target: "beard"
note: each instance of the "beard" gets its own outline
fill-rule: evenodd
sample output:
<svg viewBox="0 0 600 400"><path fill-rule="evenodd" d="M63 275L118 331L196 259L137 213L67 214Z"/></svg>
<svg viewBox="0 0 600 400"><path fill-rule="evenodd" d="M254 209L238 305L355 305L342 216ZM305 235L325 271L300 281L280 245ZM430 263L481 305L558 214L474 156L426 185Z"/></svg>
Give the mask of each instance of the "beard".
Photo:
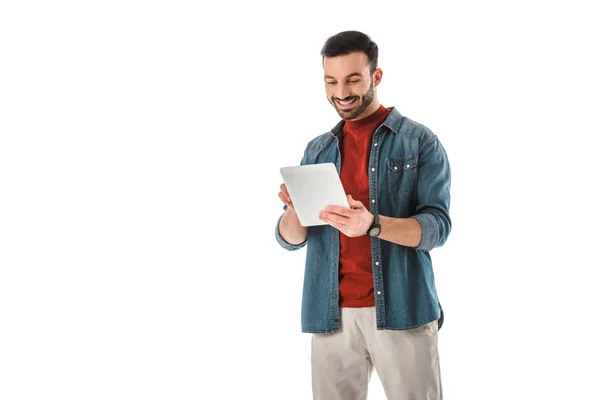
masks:
<svg viewBox="0 0 600 400"><path fill-rule="evenodd" d="M356 118L364 112L374 99L374 89L373 80L372 80L369 88L366 93L361 96L349 96L345 99L339 99L345 101L355 99L357 99L354 104L354 108L346 110L339 109L336 100L332 97L329 101L334 107L341 118L345 120L351 120Z"/></svg>

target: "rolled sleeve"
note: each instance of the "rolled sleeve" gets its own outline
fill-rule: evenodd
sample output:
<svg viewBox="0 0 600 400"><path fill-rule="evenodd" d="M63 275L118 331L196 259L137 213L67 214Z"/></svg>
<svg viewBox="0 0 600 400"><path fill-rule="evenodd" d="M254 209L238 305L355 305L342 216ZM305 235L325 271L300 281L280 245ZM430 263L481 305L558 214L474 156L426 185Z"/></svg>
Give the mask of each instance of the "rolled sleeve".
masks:
<svg viewBox="0 0 600 400"><path fill-rule="evenodd" d="M287 250L291 251L298 250L305 246L307 242L306 239L303 243L297 244L291 244L286 241L285 240L281 235L279 230L279 226L282 219L285 214L285 211L279 218L276 225L275 230L275 234L277 242L284 248ZM287 205L284 205L284 211L288 210L287 209Z"/></svg>
<svg viewBox="0 0 600 400"><path fill-rule="evenodd" d="M416 213L412 217L418 221L422 229L422 238L416 249L420 250L429 251L436 247L440 247L446 242L451 230L451 220L449 215L451 175L449 162L446 152L437 136L433 136L425 145L419 157L418 175L416 201Z"/></svg>
<svg viewBox="0 0 600 400"><path fill-rule="evenodd" d="M431 250L436 246L439 241L439 236L437 227L437 223L435 219L432 215L425 213L421 214L415 215L412 218L416 219L419 223L421 227L422 231L422 235L420 244L415 248L418 250Z"/></svg>

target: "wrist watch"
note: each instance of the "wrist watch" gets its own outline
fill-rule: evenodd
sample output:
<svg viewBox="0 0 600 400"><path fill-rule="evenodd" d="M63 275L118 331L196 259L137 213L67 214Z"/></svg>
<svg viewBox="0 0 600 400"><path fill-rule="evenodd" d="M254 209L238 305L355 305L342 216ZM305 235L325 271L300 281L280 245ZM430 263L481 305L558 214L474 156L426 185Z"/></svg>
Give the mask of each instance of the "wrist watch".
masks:
<svg viewBox="0 0 600 400"><path fill-rule="evenodd" d="M370 238L374 238L378 237L381 232L381 226L379 222L379 216L377 213L373 213L374 217L374 219L373 223L369 229L368 228L367 234Z"/></svg>

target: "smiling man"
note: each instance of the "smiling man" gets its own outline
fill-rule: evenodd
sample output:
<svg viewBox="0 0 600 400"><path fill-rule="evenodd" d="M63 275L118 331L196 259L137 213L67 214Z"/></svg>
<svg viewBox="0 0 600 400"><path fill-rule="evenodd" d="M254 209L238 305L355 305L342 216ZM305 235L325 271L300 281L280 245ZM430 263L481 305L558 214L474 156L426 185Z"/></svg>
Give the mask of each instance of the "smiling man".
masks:
<svg viewBox="0 0 600 400"><path fill-rule="evenodd" d="M439 139L430 129L404 116L394 107L386 108L377 101L376 87L382 82L382 71L378 66L378 47L366 34L347 30L329 38L321 51L327 97L342 120L330 131L311 140L305 149L301 165L332 162L336 165L351 207L326 206L319 216L327 225L306 228L301 225L285 185L281 184L279 196L285 211L276 223L275 238L284 249L295 250L307 246L301 319L302 331L312 334L311 354L313 399L365 399L371 374L375 367L388 399L442 399L437 340L438 330L444 318L436 291L430 251L444 244L451 230L450 206L450 167L446 153Z"/></svg>

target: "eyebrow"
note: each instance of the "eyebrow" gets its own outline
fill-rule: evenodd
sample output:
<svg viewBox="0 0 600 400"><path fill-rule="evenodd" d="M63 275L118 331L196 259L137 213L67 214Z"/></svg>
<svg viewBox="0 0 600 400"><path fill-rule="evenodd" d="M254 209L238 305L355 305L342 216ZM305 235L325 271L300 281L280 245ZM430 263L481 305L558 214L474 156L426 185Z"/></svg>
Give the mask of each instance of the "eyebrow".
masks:
<svg viewBox="0 0 600 400"><path fill-rule="evenodd" d="M356 72L355 72L351 74L345 77L347 78L345 79L356 76L361 77L363 76L360 73ZM325 75L325 79L337 79L333 77L328 75Z"/></svg>

